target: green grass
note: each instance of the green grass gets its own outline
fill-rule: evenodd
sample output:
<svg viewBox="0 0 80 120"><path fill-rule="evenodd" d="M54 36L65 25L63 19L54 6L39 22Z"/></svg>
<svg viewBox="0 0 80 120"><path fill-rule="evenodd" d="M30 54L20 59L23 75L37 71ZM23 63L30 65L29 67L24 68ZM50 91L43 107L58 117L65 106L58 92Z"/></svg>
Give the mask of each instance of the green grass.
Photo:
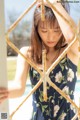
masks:
<svg viewBox="0 0 80 120"><path fill-rule="evenodd" d="M7 62L7 66L8 76L8 80L13 80L15 76L16 68L16 60L10 60L8 61ZM78 70L78 74L80 77L80 62L79 60Z"/></svg>
<svg viewBox="0 0 80 120"><path fill-rule="evenodd" d="M7 70L8 80L13 80L15 76L16 68L16 60L8 60L7 63Z"/></svg>

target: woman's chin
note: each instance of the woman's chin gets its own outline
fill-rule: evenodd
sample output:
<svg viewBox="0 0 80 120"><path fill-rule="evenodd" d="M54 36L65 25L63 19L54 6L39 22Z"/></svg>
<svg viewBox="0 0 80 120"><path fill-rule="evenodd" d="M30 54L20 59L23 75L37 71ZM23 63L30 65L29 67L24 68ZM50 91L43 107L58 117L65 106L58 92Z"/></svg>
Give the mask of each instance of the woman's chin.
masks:
<svg viewBox="0 0 80 120"><path fill-rule="evenodd" d="M56 45L50 44L46 45L50 48L54 48L55 46Z"/></svg>

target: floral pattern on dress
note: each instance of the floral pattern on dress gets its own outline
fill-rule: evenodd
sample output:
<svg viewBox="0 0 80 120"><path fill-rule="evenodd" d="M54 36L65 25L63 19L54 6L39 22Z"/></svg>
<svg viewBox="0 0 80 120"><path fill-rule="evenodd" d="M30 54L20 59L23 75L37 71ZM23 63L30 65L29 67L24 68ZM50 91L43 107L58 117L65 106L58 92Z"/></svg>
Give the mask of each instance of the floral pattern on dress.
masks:
<svg viewBox="0 0 80 120"><path fill-rule="evenodd" d="M71 82L72 82L72 81L74 77L74 73L72 69L69 69L68 72L68 79L67 80Z"/></svg>
<svg viewBox="0 0 80 120"><path fill-rule="evenodd" d="M63 77L61 72L59 71L60 72L56 73L55 80L56 82L61 83L62 80L64 80L64 77Z"/></svg>
<svg viewBox="0 0 80 120"><path fill-rule="evenodd" d="M57 116L57 112L58 112L60 108L59 105L55 105L54 108L54 114L53 112L54 116L55 118Z"/></svg>
<svg viewBox="0 0 80 120"><path fill-rule="evenodd" d="M32 120L71 120L75 114L75 110L73 106L62 96L53 88L47 83L47 94L48 98L46 102L43 99L43 84L41 84L39 88L34 92L33 97L33 115ZM75 86L77 78L76 74L77 70L77 68L70 60L65 57L65 58L61 60L59 64L53 69L49 75L51 81L65 93L70 98L73 100L74 100L74 94ZM32 68L29 73L30 73L30 77L32 85L32 87L34 87L40 79L40 75L39 74L36 70ZM77 118L76 120L78 120Z"/></svg>

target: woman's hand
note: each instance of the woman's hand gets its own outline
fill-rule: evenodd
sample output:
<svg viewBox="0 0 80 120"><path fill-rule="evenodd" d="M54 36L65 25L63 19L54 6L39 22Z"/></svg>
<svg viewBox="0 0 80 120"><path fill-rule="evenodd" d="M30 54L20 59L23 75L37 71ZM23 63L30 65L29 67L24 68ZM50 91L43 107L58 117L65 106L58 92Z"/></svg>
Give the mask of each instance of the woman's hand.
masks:
<svg viewBox="0 0 80 120"><path fill-rule="evenodd" d="M0 104L5 100L8 98L9 92L6 88L0 87Z"/></svg>
<svg viewBox="0 0 80 120"><path fill-rule="evenodd" d="M52 5L59 5L60 3L61 2L57 2L60 0L56 1L58 0L50 0L46 1L48 0L43 0L45 6L50 7L48 8L52 8ZM42 0L38 0L37 5L37 6L41 6L42 2Z"/></svg>
<svg viewBox="0 0 80 120"><path fill-rule="evenodd" d="M53 4L58 3L57 1L59 0L50 0L46 1L48 0L43 0L44 4L44 5L49 6L48 3L48 1ZM41 4L42 2L42 0L38 0L38 3Z"/></svg>

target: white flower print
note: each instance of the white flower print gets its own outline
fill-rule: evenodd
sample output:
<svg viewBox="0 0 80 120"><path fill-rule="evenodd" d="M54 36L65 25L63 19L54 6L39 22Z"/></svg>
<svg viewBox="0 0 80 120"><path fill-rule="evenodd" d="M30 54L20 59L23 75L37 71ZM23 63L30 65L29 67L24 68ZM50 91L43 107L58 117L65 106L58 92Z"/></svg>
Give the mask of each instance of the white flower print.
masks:
<svg viewBox="0 0 80 120"><path fill-rule="evenodd" d="M69 93L69 87L65 86L62 90L68 97L69 98L70 98ZM68 103L69 103L68 99L67 102Z"/></svg>
<svg viewBox="0 0 80 120"><path fill-rule="evenodd" d="M36 104L37 107L39 107L39 104Z"/></svg>
<svg viewBox="0 0 80 120"><path fill-rule="evenodd" d="M68 95L69 93L69 88L70 87L66 86L61 90Z"/></svg>
<svg viewBox="0 0 80 120"><path fill-rule="evenodd" d="M64 120L65 119L66 113L63 112L60 116L60 120Z"/></svg>
<svg viewBox="0 0 80 120"><path fill-rule="evenodd" d="M54 103L54 100L50 101L53 103Z"/></svg>
<svg viewBox="0 0 80 120"><path fill-rule="evenodd" d="M76 113L76 111L75 107L71 104L70 106L71 110L73 110L74 113Z"/></svg>
<svg viewBox="0 0 80 120"><path fill-rule="evenodd" d="M66 71L68 68L66 65L65 67Z"/></svg>
<svg viewBox="0 0 80 120"><path fill-rule="evenodd" d="M60 107L57 105L55 105L54 108L54 116L55 118Z"/></svg>
<svg viewBox="0 0 80 120"><path fill-rule="evenodd" d="M74 73L71 68L70 70L69 68L68 75L68 81L72 82L72 81L74 77Z"/></svg>
<svg viewBox="0 0 80 120"><path fill-rule="evenodd" d="M62 73L59 71L56 75L55 77L55 81L59 83L61 83L61 82L63 79Z"/></svg>

